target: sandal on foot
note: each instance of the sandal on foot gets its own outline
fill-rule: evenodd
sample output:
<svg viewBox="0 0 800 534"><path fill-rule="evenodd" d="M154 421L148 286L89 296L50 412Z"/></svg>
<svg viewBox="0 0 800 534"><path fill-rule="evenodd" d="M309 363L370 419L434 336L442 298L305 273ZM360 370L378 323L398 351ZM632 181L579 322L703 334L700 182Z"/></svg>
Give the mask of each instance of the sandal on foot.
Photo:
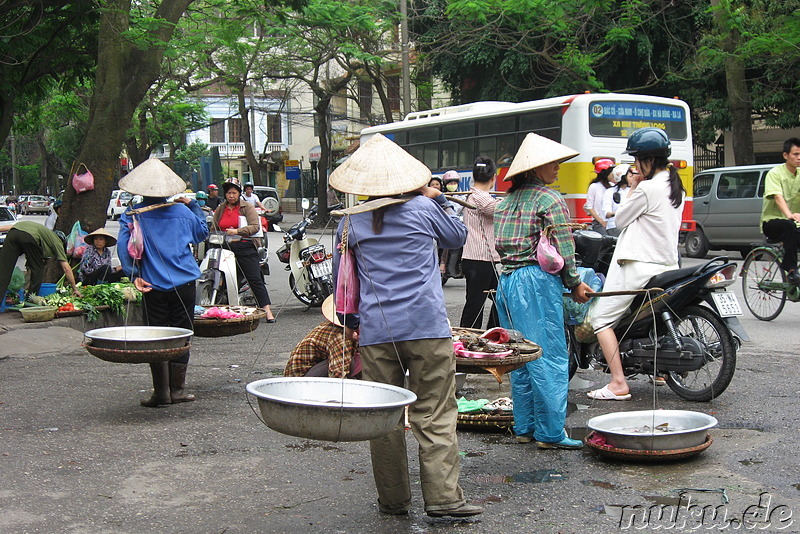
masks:
<svg viewBox="0 0 800 534"><path fill-rule="evenodd" d="M618 395L610 391L607 385L602 388L588 392L587 396L592 399L597 400L626 401L631 399L631 393L626 394Z"/></svg>

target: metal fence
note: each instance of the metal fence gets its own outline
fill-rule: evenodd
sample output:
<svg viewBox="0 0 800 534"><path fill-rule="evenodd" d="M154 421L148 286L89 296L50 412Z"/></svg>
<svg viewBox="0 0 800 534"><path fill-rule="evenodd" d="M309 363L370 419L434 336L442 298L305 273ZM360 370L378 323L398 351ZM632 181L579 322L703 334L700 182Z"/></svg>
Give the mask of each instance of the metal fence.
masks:
<svg viewBox="0 0 800 534"><path fill-rule="evenodd" d="M724 150L722 145L716 145L714 150L710 150L702 146L695 146L694 151L694 169L695 173L712 168L724 166Z"/></svg>

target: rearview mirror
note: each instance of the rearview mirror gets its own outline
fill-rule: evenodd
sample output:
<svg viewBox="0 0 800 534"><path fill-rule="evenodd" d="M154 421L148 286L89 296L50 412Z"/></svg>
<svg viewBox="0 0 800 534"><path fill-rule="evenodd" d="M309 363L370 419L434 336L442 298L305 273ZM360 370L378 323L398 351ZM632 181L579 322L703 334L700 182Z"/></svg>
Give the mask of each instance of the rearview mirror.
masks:
<svg viewBox="0 0 800 534"><path fill-rule="evenodd" d="M303 198L301 202L302 209L306 210L309 209L311 204L309 199L307 198Z"/></svg>

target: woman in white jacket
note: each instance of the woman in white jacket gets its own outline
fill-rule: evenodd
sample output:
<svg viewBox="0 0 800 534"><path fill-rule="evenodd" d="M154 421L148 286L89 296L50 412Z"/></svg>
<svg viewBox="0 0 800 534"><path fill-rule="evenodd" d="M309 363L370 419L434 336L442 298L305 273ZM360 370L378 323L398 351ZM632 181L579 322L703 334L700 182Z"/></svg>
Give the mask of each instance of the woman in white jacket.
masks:
<svg viewBox="0 0 800 534"><path fill-rule="evenodd" d="M642 290L652 277L678 267L678 242L685 191L677 172L667 159L671 152L670 142L666 132L657 128L644 128L634 132L629 138L626 153L634 156L639 175L629 175L630 186L625 200L615 214L616 226L622 230L613 256L604 291ZM607 386L587 393L590 398L598 400L627 400L631 398L621 363L617 338L613 328L626 312L634 297L630 296L599 297L590 314L590 319L611 373L611 381Z"/></svg>

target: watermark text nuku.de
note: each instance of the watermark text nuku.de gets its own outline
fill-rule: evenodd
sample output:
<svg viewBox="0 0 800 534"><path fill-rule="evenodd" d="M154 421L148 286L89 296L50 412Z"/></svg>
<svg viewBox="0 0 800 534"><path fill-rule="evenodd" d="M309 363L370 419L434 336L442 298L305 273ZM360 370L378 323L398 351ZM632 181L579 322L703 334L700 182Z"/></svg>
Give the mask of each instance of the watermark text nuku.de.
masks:
<svg viewBox="0 0 800 534"><path fill-rule="evenodd" d="M757 504L748 505L743 511L732 510L729 504L712 505L693 502L691 494L687 492L680 492L677 504L631 505L622 506L619 526L620 530L686 530L760 530L780 531L790 527L793 523L792 509L786 505L773 503L773 496L766 492L759 494Z"/></svg>

